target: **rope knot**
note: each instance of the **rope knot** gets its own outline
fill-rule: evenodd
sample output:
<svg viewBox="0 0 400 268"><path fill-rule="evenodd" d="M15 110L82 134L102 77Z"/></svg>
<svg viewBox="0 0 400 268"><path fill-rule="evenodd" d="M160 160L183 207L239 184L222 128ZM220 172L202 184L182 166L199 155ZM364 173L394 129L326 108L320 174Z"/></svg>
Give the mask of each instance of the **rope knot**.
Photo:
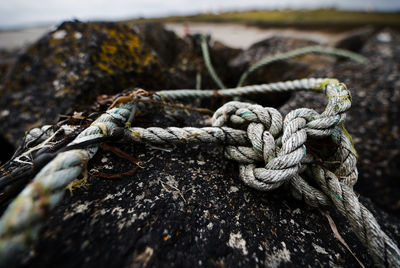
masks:
<svg viewBox="0 0 400 268"><path fill-rule="evenodd" d="M301 108L291 111L283 120L281 114L275 109L252 104L233 101L227 103L217 110L212 118L213 126L220 127L226 126L246 129L250 146L234 146L230 145L225 147L225 156L239 163L240 178L248 186L265 191L275 189L304 170L301 163L309 163L313 161L313 157L307 153L306 145L307 137L319 139L336 135L335 142L337 146L337 152L333 157L332 162L346 162L345 173L341 164L337 171L350 182L349 176L354 177L356 170L353 153L345 152L340 146L344 144L343 139L347 139L338 126L345 118L345 112L351 107L351 96L344 84L333 82L323 86L329 101L324 112L320 114L313 109ZM339 140L336 134L340 129Z"/></svg>
<svg viewBox="0 0 400 268"><path fill-rule="evenodd" d="M296 170L285 163L285 160L280 158L280 145L281 141L279 134L282 132L283 122L281 114L275 108L267 108L257 105L233 101L226 104L216 111L213 117L213 125L218 127L227 126L245 128L250 142L251 146L226 146L225 151L226 157L239 162L240 177L247 185L258 189L267 190L273 189L280 186L287 177L295 174ZM265 164L261 167L258 167L260 162Z"/></svg>

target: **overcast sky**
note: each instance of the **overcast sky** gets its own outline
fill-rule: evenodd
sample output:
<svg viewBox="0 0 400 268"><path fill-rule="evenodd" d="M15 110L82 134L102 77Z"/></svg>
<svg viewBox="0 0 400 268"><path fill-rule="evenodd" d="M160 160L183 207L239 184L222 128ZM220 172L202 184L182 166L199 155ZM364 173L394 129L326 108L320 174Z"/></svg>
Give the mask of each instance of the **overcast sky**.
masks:
<svg viewBox="0 0 400 268"><path fill-rule="evenodd" d="M118 19L140 17L148 17L172 15L183 15L204 12L214 12L230 10L238 10L258 8L263 9L286 8L307 8L334 7L344 9L352 9L365 10L374 9L384 11L393 11L400 10L400 0L285 0L201 0L118 0L0 0L0 28L10 28L22 26L31 26L49 23L50 24L58 23L64 20L73 19L87 20L94 19Z"/></svg>

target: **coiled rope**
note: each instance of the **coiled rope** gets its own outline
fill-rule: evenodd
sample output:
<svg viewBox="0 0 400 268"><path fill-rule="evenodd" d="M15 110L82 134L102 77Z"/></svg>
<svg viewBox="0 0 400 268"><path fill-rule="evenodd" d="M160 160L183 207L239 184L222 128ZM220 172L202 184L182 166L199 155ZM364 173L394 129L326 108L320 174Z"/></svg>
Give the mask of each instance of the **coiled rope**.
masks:
<svg viewBox="0 0 400 268"><path fill-rule="evenodd" d="M333 79L304 79L299 80L217 91L217 96L242 96L255 93L259 94L274 91L313 90L319 92L324 92L328 99L328 103L324 112L320 114L311 109L303 108L293 110L283 118L277 110L247 103L229 102L216 111L212 119L212 127L202 128L134 128L125 129L124 141L160 144L191 142L219 143L225 145L225 155L239 164L240 178L246 185L264 191L274 189L284 184L289 185L293 195L314 207L332 206L338 209L348 220L353 230L369 251L378 267L400 267L400 251L394 242L384 233L371 213L360 203L352 188L357 180L356 153L350 137L342 123L351 104L351 95L345 85ZM82 172L87 162L97 151L96 144L88 148L72 150L60 153L37 174L33 180L9 206L0 221L0 264L10 263L19 254L23 253L37 237L41 224L47 215L47 211L55 207L62 197L66 186ZM135 102L131 101L109 110L95 121L72 142L74 144L108 135L125 124L131 114ZM308 151L306 140L330 138L335 146L335 152L322 164ZM178 90L176 91L161 91L152 97L157 100L213 97L216 91ZM308 182L308 176L316 181L319 188L311 186Z"/></svg>

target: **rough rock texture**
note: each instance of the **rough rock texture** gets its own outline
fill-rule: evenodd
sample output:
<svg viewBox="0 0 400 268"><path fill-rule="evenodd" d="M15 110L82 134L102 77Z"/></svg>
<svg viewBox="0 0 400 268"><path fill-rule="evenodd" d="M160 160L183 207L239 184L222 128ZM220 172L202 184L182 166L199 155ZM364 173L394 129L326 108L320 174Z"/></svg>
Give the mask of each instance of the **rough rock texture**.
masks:
<svg viewBox="0 0 400 268"><path fill-rule="evenodd" d="M10 51L0 49L0 92L4 91L4 81L7 74L15 62L20 52L18 48ZM9 159L13 155L11 154L15 151L15 147L5 137L0 134L0 148L2 148L3 153L0 153L0 162L3 163ZM0 117L4 117L9 114L9 110L5 109L0 112Z"/></svg>
<svg viewBox="0 0 400 268"><path fill-rule="evenodd" d="M2 49L0 49L0 82L1 80L0 86L2 86L4 82L3 81L3 80L11 67L14 64L18 54L20 53L19 49L15 49L10 51Z"/></svg>
<svg viewBox="0 0 400 268"><path fill-rule="evenodd" d="M335 42L335 47L343 49L346 49L357 52L361 50L367 40L372 37L372 36L376 31L377 30L372 27L368 26L362 28L356 29L350 32L340 39Z"/></svg>
<svg viewBox="0 0 400 268"><path fill-rule="evenodd" d="M205 69L201 54L189 38L184 40L177 37L173 32L165 30L161 25L138 25L134 27L113 23L85 23L77 21L63 23L55 30L43 36L40 40L29 47L18 59L1 83L0 98L0 123L3 127L0 136L16 146L26 130L48 123L54 123L60 114L67 114L73 112L76 108L80 110L89 105L101 94L117 94L129 88L141 87L151 90L178 88L194 88L197 72L201 73L203 78L202 88L210 88L215 85ZM225 63L232 53L225 53L219 54L213 53L214 61L218 63ZM9 69L0 62L0 76ZM9 61L7 57L0 53L1 61ZM226 52L238 50L225 47Z"/></svg>
<svg viewBox="0 0 400 268"><path fill-rule="evenodd" d="M2 111L7 110L7 116L1 116L0 121L4 129L10 129L3 134L7 139L14 143L21 138L22 134L28 129L46 123L53 122L60 114L71 113L78 104L88 105L88 101L93 101L96 96L103 93L113 93L117 90L121 91L130 86L136 86L155 87L155 80L162 80L162 71L155 74L153 70L160 70L160 65L157 58L134 31L128 27L110 23L102 23L98 24L75 22L66 22L31 46L21 55L5 80L3 89L0 93Z"/></svg>
<svg viewBox="0 0 400 268"><path fill-rule="evenodd" d="M264 58L288 51L297 48L308 46L316 45L317 43L311 41L287 37L272 37L265 40L255 43L248 49L240 53L237 57L233 58L229 61L229 68L238 69L238 71L243 72L251 65ZM251 74L246 84L253 83L261 83L287 80L292 79L296 79L307 76L310 71L311 70L316 68L315 64L310 65L299 57L285 62L277 62L261 68ZM307 55L303 57L313 57L313 55ZM315 61L316 64L319 61Z"/></svg>
<svg viewBox="0 0 400 268"><path fill-rule="evenodd" d="M244 186L238 179L238 171L235 164L224 159L221 146L199 146L179 145L170 152L142 145L119 145L125 152L140 158L145 165L135 175L112 181L98 178L93 174L97 171L112 173L126 171L133 167L129 162L121 160L109 152L102 150L91 163L88 189L76 189L71 196L68 192L62 203L56 210L41 233L40 240L26 266L48 266L67 267L74 266L97 267L185 267L194 266L229 267L280 266L319 267L334 266L353 267L357 265L355 260L334 237L327 221L320 213L291 198L285 190L263 193ZM332 211L339 229L353 250L366 266L372 266L371 259L350 230L345 220ZM186 116L158 117L163 121L155 120L154 114L141 120L153 120L155 124L162 126L171 125L198 125L198 120ZM387 231L399 242L400 237L399 220L379 211L378 216ZM368 207L375 208L369 200L363 200Z"/></svg>
<svg viewBox="0 0 400 268"><path fill-rule="evenodd" d="M333 64L334 58L329 56L308 54L285 61L280 61L272 63L266 66L262 67L250 74L244 85L255 84L260 84L268 82L274 82L298 79L311 76L309 75L322 67ZM288 37L272 37L254 44L248 49L243 51L234 58L229 61L228 66L235 71L237 75L234 81L238 82L241 75L246 70L252 65L264 58L270 57L279 53L283 53L294 49L308 46L317 45L317 43L307 40ZM279 107L288 100L291 94L272 93L249 99L265 106Z"/></svg>
<svg viewBox="0 0 400 268"><path fill-rule="evenodd" d="M134 165L102 148L89 164L89 178L87 186L66 193L64 200L52 213L41 232L39 241L20 265L26 267L186 267L190 266L223 267L293 267L355 267L358 263L335 238L325 217L289 196L285 188L265 193L248 188L239 181L237 165L223 158L222 147L213 145L184 145L163 149L134 144L113 144L127 153L140 159L145 164L134 175L115 180L100 179L95 172L118 173L131 169ZM371 59L368 64L362 65L328 56L307 56L272 65L249 79L248 83L266 82L315 76L335 77L346 83L353 93L353 105L346 126L353 135L360 157L359 162L360 178L356 188L362 195L361 200L374 214L385 231L399 244L400 240L399 199L396 194L399 190L399 182L397 178L399 157L399 76L400 34L390 30L385 30L367 39L359 52ZM199 70L211 86L199 54L196 38L179 39L156 27L153 34L150 26L138 26L134 32L139 34L146 44L140 47L155 59L154 64L181 81L189 81ZM234 84L238 81L229 76L265 55L309 45L308 41L272 37L245 51L230 50L214 43L211 49L212 59L224 82ZM203 126L208 118L192 113L153 110L139 116L134 123L143 126ZM368 267L373 266L372 260L350 229L345 219L334 211L330 211L341 234L359 259ZM320 110L325 105L324 96L311 93L296 93L281 109L284 113L295 107L314 107ZM164 89L164 79L151 79L151 71L145 80L128 80L129 87L138 86ZM38 73L52 73L55 77L68 75L69 69L53 73L44 63L46 59L36 59L36 68L24 66ZM111 89L115 81L111 79L97 80L94 71L102 69L90 64L92 76L83 74L82 81L91 77L97 86ZM31 71L24 71L14 81L16 88L24 80L24 88L39 86L32 79ZM176 58L168 54L164 47L154 44L157 36L164 40L176 40L168 48L179 53ZM39 96L24 90L19 99L29 98L35 104ZM263 104L284 100L290 96L282 96L273 100L258 99ZM98 27L118 27L113 24L84 25L90 29ZM55 92L54 85L44 88L42 93L50 95ZM57 30L31 47L39 47L47 37L56 35ZM44 114L47 107L28 107ZM226 63L230 57L239 63L236 67ZM91 103L89 95L83 94L80 101ZM98 55L99 42L89 55ZM68 48L68 34L61 41ZM82 89L91 90L90 84L82 84ZM13 68L21 68L21 58ZM22 124L18 116L13 124ZM51 85L55 78L46 80ZM3 96L15 98L15 94L7 95ZM75 101L65 98L71 105Z"/></svg>
<svg viewBox="0 0 400 268"><path fill-rule="evenodd" d="M399 111L400 103L400 71L399 67L400 57L400 36L398 32L387 29L377 33L365 42L360 52L370 60L367 64L358 64L347 61L340 61L336 64L327 66L310 75L316 77L334 77L345 83L352 92L353 99L352 108L349 112L346 125L349 132L353 135L355 146L359 155L358 166L360 174L355 189L363 195L369 197L383 208L400 217L400 200L398 196L400 189L399 171L400 161L400 150L399 143L400 131L399 127L400 123ZM300 92L293 95L291 100L281 109L286 112L296 107L302 107L305 103L322 111L325 104L324 96L305 92Z"/></svg>

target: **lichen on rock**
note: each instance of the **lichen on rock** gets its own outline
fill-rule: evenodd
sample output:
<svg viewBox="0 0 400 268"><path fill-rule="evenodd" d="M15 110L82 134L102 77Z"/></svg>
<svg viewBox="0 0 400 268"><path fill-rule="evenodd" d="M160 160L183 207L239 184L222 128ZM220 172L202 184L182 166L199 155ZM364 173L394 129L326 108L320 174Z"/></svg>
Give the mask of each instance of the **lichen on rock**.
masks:
<svg viewBox="0 0 400 268"><path fill-rule="evenodd" d="M238 166L224 158L222 146L208 145L178 145L169 149L139 144L111 144L139 159L143 165L133 174L117 179L105 179L98 176L99 172L110 174L122 173L133 168L134 164L102 148L88 164L89 175L87 185L67 193L59 206L55 208L39 235L39 240L21 262L21 266L92 267L182 267L195 266L218 267L279 267L283 266L316 267L353 267L359 264L345 247L336 239L325 217L319 212L292 198L284 187L270 192L260 192L245 186L238 178ZM77 108L87 115L93 112L92 105L95 99L102 94L116 94L127 88L164 89L175 87L193 87L196 73L201 72L205 87L214 87L195 45L196 39L182 39L158 26L126 26L113 23L84 23L75 21L64 23L34 44L18 59L4 83L1 101L0 121L8 131L4 135L14 141L18 141L26 129L48 121L55 122L58 113L72 114ZM395 90L400 80L398 70L398 56L399 33L386 29L382 38L382 32L367 38L360 51L365 56L373 57L374 61L365 66L325 56L310 56L284 62L262 70L249 79L249 83L258 82L267 73L266 82L281 80L283 76L293 79L306 76L327 76L342 79L353 91L354 105L349 117L352 123L348 127L354 138L360 157L360 186L356 186L365 197L360 201L373 211L382 227L395 241L400 242L400 234L395 180L398 151L396 145L398 113L398 95ZM239 72L262 55L287 50L310 42L274 37L257 44L246 51L230 49L220 44L213 44L210 48L215 66L224 79L233 85ZM157 126L205 126L210 117L191 111L183 111L158 107L150 110L140 110L133 124L144 127ZM254 99L262 104L273 103L285 113L294 107L303 106L319 109L323 106L323 99L307 93L297 93L292 96L277 96L272 99ZM368 267L373 266L372 260L343 217L334 211L330 211L339 231L357 257ZM156 42L158 38L171 41L167 49ZM365 126L379 127L379 131L369 132ZM201 103L212 108L216 103ZM371 189L381 193L377 197ZM168 51L175 51L174 55L168 55ZM385 156L394 161L384 161ZM368 197L381 206L376 206ZM390 174L390 180L383 179Z"/></svg>

